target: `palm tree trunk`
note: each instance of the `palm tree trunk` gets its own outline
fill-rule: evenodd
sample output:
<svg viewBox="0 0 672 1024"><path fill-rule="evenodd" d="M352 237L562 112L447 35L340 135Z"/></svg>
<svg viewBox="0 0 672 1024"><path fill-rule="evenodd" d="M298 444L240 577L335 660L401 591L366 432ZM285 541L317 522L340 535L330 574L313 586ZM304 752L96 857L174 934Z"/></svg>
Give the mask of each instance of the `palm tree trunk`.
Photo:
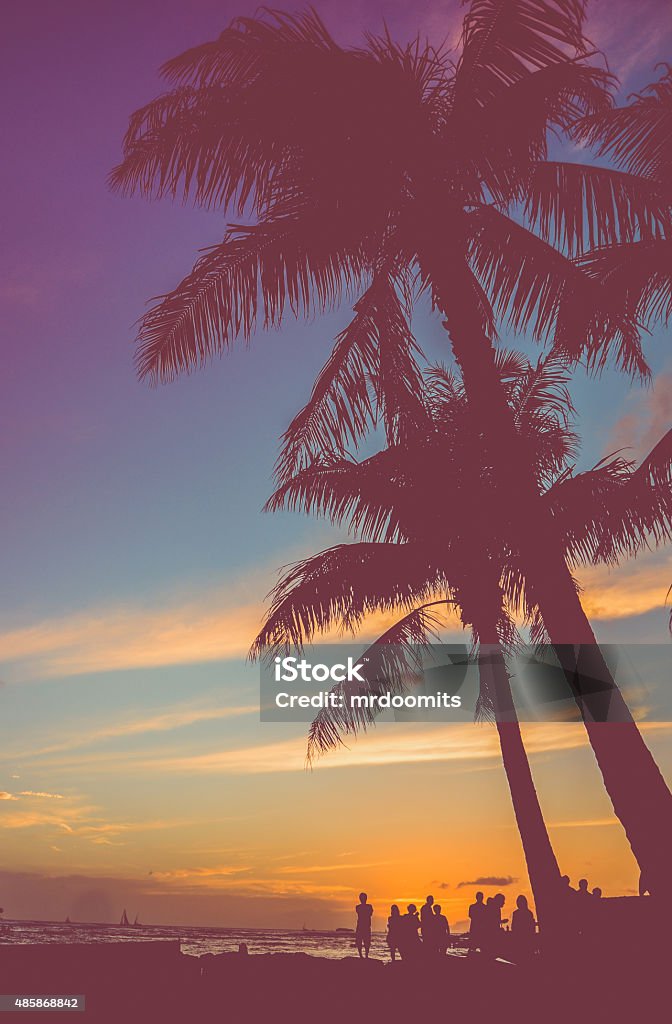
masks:
<svg viewBox="0 0 672 1024"><path fill-rule="evenodd" d="M540 496L524 444L518 433L495 367L494 350L468 297L474 295L470 272L451 266L432 279L475 420L476 434L482 438L483 456L491 465L502 468L498 481L498 509L511 511L510 531L523 557L531 597L538 605L585 724L608 794L651 892L672 898L672 874L668 869L672 854L672 794L644 741L602 655L581 602L551 516Z"/></svg>
<svg viewBox="0 0 672 1024"><path fill-rule="evenodd" d="M517 824L523 848L538 919L547 929L552 928L554 917L561 899L560 872L542 813L513 702L505 660L499 644L481 644L479 651L479 673L487 691L494 695L496 722L503 762Z"/></svg>

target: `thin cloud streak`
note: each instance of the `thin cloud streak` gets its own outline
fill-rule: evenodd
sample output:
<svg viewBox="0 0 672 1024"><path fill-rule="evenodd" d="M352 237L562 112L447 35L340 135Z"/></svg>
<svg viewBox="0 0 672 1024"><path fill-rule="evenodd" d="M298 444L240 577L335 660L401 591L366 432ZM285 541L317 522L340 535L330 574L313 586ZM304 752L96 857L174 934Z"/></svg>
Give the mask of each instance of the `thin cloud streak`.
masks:
<svg viewBox="0 0 672 1024"><path fill-rule="evenodd" d="M229 719L259 712L258 705L232 706L195 706L193 704L175 708L148 718L129 721L96 730L82 724L76 734L63 742L17 754L12 752L10 757L17 759L41 757L49 754L87 748L106 740L137 736L155 732L172 731L203 722Z"/></svg>
<svg viewBox="0 0 672 1024"><path fill-rule="evenodd" d="M0 634L0 661L14 665L9 674L17 681L35 678L50 678L127 669L201 663L245 658L263 615L263 606L250 603L232 607L230 591L202 590L198 597L183 604L163 608L159 597L155 611L131 606L105 609L53 619ZM639 615L663 606L669 582L672 556L653 556L630 564L618 572L599 567L582 570L579 575L584 587L584 601L588 615L607 620ZM368 616L357 639L373 639L390 627L397 617L393 612ZM448 633L462 634L458 619L446 619ZM342 637L334 632L319 638L324 642L334 642ZM618 586L619 573L627 575L628 587Z"/></svg>
<svg viewBox="0 0 672 1024"><path fill-rule="evenodd" d="M337 864L319 865L285 866L278 869L279 874L284 874L298 875L337 871L342 872L348 870L360 870L391 865L399 862L395 861L373 861L371 862L356 863L342 862Z"/></svg>
<svg viewBox="0 0 672 1024"><path fill-rule="evenodd" d="M672 574L672 554L652 550L636 560L614 568L606 566L588 567L578 574L585 589L581 600L590 619L609 620L638 616L648 612L664 608ZM661 643L668 639L666 633L661 633Z"/></svg>
<svg viewBox="0 0 672 1024"><path fill-rule="evenodd" d="M578 820L572 820L547 823L547 827L555 829L568 828L598 828L618 826L621 824L616 817L609 818Z"/></svg>
<svg viewBox="0 0 672 1024"><path fill-rule="evenodd" d="M303 737L273 743L193 754L164 750L145 754L119 752L110 754L44 758L40 767L77 772L84 767L90 775L148 773L190 775L249 775L305 771L305 741ZM439 762L459 762L471 766L494 764L501 756L496 731L489 726L461 723L435 729L409 730L397 724L380 725L376 732L361 737L351 748L343 748L317 762L314 771L318 771L364 766L370 767ZM587 747L586 730L579 723L532 723L521 727L530 756ZM641 723L642 732L672 732L672 723Z"/></svg>

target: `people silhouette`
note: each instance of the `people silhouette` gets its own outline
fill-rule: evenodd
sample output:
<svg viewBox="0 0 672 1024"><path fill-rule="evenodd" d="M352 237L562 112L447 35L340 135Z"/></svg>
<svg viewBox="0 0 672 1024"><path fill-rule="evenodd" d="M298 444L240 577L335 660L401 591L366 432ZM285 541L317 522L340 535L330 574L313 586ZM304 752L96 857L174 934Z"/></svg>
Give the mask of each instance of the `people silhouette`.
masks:
<svg viewBox="0 0 672 1024"><path fill-rule="evenodd" d="M523 963L531 959L536 949L536 922L532 913L529 908L527 898L523 895L519 895L516 901L517 909L513 912L511 922L511 933L514 957L517 963Z"/></svg>
<svg viewBox="0 0 672 1024"><path fill-rule="evenodd" d="M562 893L568 895L572 895L576 894L576 890L571 887L570 878L568 875L563 875L561 878Z"/></svg>
<svg viewBox="0 0 672 1024"><path fill-rule="evenodd" d="M445 956L450 942L450 927L446 917L442 912L441 905L435 904L433 908L432 931L432 951L441 956ZM423 943L424 941L424 926L423 928Z"/></svg>
<svg viewBox="0 0 672 1024"><path fill-rule="evenodd" d="M600 887L594 887L592 891L592 896L596 898L601 898L602 896L602 891Z"/></svg>
<svg viewBox="0 0 672 1024"><path fill-rule="evenodd" d="M431 895L427 895L425 904L421 907L420 916L422 939L423 943L427 943L431 944L433 932L433 911L434 897Z"/></svg>
<svg viewBox="0 0 672 1024"><path fill-rule="evenodd" d="M355 935L355 941L359 957L362 958L364 950L364 956L368 959L371 941L371 922L373 914L373 907L367 902L368 898L367 894L363 892L359 896L359 903L355 908L357 916L357 923Z"/></svg>
<svg viewBox="0 0 672 1024"><path fill-rule="evenodd" d="M470 953L477 949L482 950L482 944L484 937L486 925L485 924L486 906L484 902L484 893L479 891L475 895L475 902L469 908L468 914L470 919L469 944L469 949Z"/></svg>
<svg viewBox="0 0 672 1024"><path fill-rule="evenodd" d="M410 960L417 959L422 949L422 945L418 931L420 927L420 919L415 904L410 904L407 908L407 913L401 917L401 929L400 934L401 942L399 947L402 958Z"/></svg>
<svg viewBox="0 0 672 1024"><path fill-rule="evenodd" d="M402 919L398 905L392 905L390 909L390 914L387 925L387 943L390 950L391 958L391 962L395 961L397 952L401 952L401 947L403 943L402 928L403 930Z"/></svg>
<svg viewBox="0 0 672 1024"><path fill-rule="evenodd" d="M579 880L578 885L577 894L580 896L590 896L591 894L588 887L588 880L584 878Z"/></svg>
<svg viewBox="0 0 672 1024"><path fill-rule="evenodd" d="M501 925L507 922L508 918L502 918L501 912L505 902L505 896L500 893L488 899L485 906L484 929L485 934L481 946L482 951L493 957L498 956L501 951L502 936Z"/></svg>

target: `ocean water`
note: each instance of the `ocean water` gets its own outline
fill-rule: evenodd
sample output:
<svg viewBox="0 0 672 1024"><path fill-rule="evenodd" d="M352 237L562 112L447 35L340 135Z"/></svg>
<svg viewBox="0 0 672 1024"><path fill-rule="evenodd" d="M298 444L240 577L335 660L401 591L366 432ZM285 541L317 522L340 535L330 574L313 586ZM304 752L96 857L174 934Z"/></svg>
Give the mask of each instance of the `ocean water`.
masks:
<svg viewBox="0 0 672 1024"><path fill-rule="evenodd" d="M185 954L196 956L208 953L236 952L240 943L247 943L249 954L302 952L313 955L337 959L357 954L354 942L354 934L330 931L303 931L272 929L217 928L188 926L161 926L141 925L130 927L91 923L64 923L33 921L17 921L3 920L0 942L21 944L128 942L179 938L181 951ZM378 959L389 960L389 951L383 933L373 932L370 956ZM447 951L452 955L463 956L467 951L458 947Z"/></svg>

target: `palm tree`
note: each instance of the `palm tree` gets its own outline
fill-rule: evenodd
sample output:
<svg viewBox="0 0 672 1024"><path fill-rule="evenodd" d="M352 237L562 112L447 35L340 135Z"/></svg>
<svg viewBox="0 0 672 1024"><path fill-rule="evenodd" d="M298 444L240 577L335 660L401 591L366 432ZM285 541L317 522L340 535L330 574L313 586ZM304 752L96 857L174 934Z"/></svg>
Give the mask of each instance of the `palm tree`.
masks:
<svg viewBox="0 0 672 1024"><path fill-rule="evenodd" d="M280 487L268 502L268 509L292 508L324 515L355 532L358 542L332 548L293 566L276 587L268 616L251 652L256 656L304 643L336 624L355 632L368 611L401 610L405 615L365 652L370 692L406 686L410 667L417 666L417 647L426 645L436 624L436 605L454 605L477 645L481 686L478 709L496 721L504 766L538 913L548 929L562 912L560 874L543 818L517 720L503 653L516 636L509 610L517 609L522 594L520 559L482 518L491 490L491 469L475 465L468 437L469 412L463 389L452 375L436 369L429 374L424 426L360 464L330 452ZM573 474L570 463L577 441L567 428L565 413L570 409L565 368L552 359L532 367L510 353L500 357L499 370L518 429L532 453L538 484L558 523L568 556L573 562L612 561L634 553L652 536L658 543L672 536L672 497L669 486L672 458L672 431L638 469L617 455L587 473ZM339 743L343 734L354 733L375 722L376 711L351 707L347 700L339 707L319 712L309 736L309 759ZM546 639L538 607L522 606L537 639Z"/></svg>
<svg viewBox="0 0 672 1024"><path fill-rule="evenodd" d="M401 48L385 35L355 50L338 46L313 10L296 17L275 12L237 20L215 41L188 51L164 67L173 89L132 116L122 164L111 175L114 188L147 195L190 196L204 206L235 211L249 223L230 227L222 243L203 255L189 275L142 319L137 367L141 377L164 380L205 362L239 335L250 337L260 312L267 327L279 324L288 309L295 315L323 310L352 292L360 294L351 325L340 335L308 405L290 424L280 469L285 480L329 441L338 451L361 434L372 417L371 381L393 438L400 409L417 413L417 381L404 302L414 290L425 291L442 316L469 400L479 461L492 465L497 507L508 512L509 541L522 555L530 601L538 605L581 709L605 784L637 858L657 892L671 889L667 861L672 845L672 797L604 663L569 570L554 520L539 495L532 466L519 437L496 370L493 344L496 321L553 341L559 350L600 367L611 350L625 370L646 375L638 334L629 309L569 259L591 245L650 235L668 214L667 205L648 183L618 171L547 160L547 131L568 133L579 117L609 109L611 77L587 63L583 0L472 0L465 19L458 64L417 41ZM601 727L606 702L619 723Z"/></svg>

